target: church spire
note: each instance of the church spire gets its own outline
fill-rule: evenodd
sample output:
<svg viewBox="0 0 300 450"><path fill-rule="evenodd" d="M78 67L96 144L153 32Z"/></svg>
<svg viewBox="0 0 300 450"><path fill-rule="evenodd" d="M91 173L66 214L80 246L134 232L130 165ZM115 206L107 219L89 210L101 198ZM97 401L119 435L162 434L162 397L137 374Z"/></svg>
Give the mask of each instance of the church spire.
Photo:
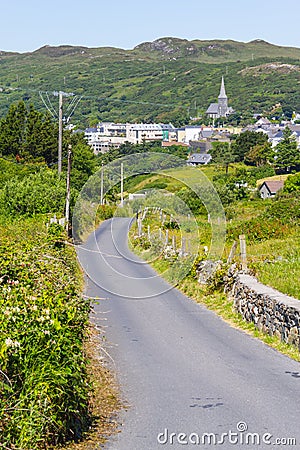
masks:
<svg viewBox="0 0 300 450"><path fill-rule="evenodd" d="M221 86L220 91L219 97L217 98L225 98L227 99L226 91L225 90L224 77L222 76Z"/></svg>

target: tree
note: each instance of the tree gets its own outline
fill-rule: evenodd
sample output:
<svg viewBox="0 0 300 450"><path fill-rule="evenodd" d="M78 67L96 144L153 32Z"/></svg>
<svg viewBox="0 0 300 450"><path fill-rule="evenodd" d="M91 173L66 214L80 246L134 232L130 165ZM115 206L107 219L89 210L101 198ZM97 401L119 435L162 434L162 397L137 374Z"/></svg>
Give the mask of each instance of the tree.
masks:
<svg viewBox="0 0 300 450"><path fill-rule="evenodd" d="M24 102L20 101L18 104L14 104L10 107L6 117L1 121L0 126L0 150L3 155L21 155L23 152L25 139L26 117L27 111Z"/></svg>
<svg viewBox="0 0 300 450"><path fill-rule="evenodd" d="M272 164L274 161L274 157L275 153L270 142L266 142L263 144L257 144L253 147L246 153L245 158L245 163L251 165L256 165L256 167L265 166L263 165Z"/></svg>
<svg viewBox="0 0 300 450"><path fill-rule="evenodd" d="M264 144L268 142L268 137L265 133L249 131L248 130L235 137L234 141L232 143L232 148L235 155L237 155L237 161L244 161L245 156L250 150L252 148L256 145L260 144Z"/></svg>
<svg viewBox="0 0 300 450"><path fill-rule="evenodd" d="M85 143L77 143L77 145L73 146L72 149L73 156L72 161L72 166L71 179L72 187L78 190L80 190L87 181L91 175L95 172L96 166L96 160L92 150L90 146Z"/></svg>
<svg viewBox="0 0 300 450"><path fill-rule="evenodd" d="M283 140L277 144L275 151L276 152L275 161L276 166L279 171L290 172L294 167L294 169L300 166L300 154L295 137L292 134L292 132L289 127L286 127L283 132Z"/></svg>
<svg viewBox="0 0 300 450"><path fill-rule="evenodd" d="M211 148L210 153L212 157L212 161L216 163L220 164L225 168L226 176L228 173L229 167L232 163L236 161L236 156L234 153L232 146L227 142L214 142L212 145L212 150Z"/></svg>
<svg viewBox="0 0 300 450"><path fill-rule="evenodd" d="M300 191L300 173L296 173L298 174L288 176L284 184L284 188L283 191L289 193L297 191Z"/></svg>
<svg viewBox="0 0 300 450"><path fill-rule="evenodd" d="M33 159L43 159L47 164L51 164L57 160L58 125L52 121L49 113L44 114L34 109L33 104L27 109L24 102L19 102L18 104L14 104L10 107L6 117L0 122L0 152L4 155L11 155L19 158L28 160Z"/></svg>

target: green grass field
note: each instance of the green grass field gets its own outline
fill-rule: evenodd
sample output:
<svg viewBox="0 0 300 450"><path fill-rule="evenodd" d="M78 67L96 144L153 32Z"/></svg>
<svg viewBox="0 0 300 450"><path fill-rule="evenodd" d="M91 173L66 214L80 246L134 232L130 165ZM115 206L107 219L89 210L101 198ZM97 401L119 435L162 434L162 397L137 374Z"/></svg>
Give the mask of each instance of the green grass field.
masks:
<svg viewBox="0 0 300 450"><path fill-rule="evenodd" d="M223 261L227 259L234 240L238 238L239 234L246 234L248 262L249 267L259 280L287 294L300 299L300 281L298 276L300 265L300 254L299 221L295 220L288 220L284 223L280 218L265 217L265 212L268 208L276 206L273 199L269 200L262 200L258 198L250 200L243 200L235 202L225 208L227 223L227 234L223 256ZM184 168L168 170L163 175L144 175L133 180L129 190L132 192L145 189L163 183L166 191L176 193L183 185L183 180L189 185L194 184L197 177L201 180L200 172L211 181L220 170L219 166L209 165L202 168L192 169L188 167ZM210 227L207 223L207 217L203 212L197 219L201 242L201 247L210 245L211 236ZM230 173L234 173L237 167L241 169L242 165L236 165L230 168ZM289 215L288 202L284 210ZM236 261L240 260L237 254Z"/></svg>

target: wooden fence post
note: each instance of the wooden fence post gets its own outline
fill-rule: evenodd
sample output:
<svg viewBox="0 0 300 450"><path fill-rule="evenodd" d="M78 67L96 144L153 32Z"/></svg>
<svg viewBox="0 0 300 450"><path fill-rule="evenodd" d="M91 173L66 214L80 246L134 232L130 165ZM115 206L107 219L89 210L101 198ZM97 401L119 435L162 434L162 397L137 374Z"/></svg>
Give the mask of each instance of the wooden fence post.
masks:
<svg viewBox="0 0 300 450"><path fill-rule="evenodd" d="M137 223L138 225L138 237L141 237L142 235L142 219L139 218Z"/></svg>
<svg viewBox="0 0 300 450"><path fill-rule="evenodd" d="M165 243L166 247L168 245L169 237L169 231L170 230L166 229Z"/></svg>
<svg viewBox="0 0 300 450"><path fill-rule="evenodd" d="M235 240L231 248L230 253L227 260L227 264L231 264L235 255L237 247L237 243Z"/></svg>
<svg viewBox="0 0 300 450"><path fill-rule="evenodd" d="M246 240L245 235L241 235L239 236L240 244L240 252L242 268L243 272L245 270L247 270L247 262L246 245Z"/></svg>
<svg viewBox="0 0 300 450"><path fill-rule="evenodd" d="M174 234L172 237L172 247L175 252L176 250L176 237Z"/></svg>
<svg viewBox="0 0 300 450"><path fill-rule="evenodd" d="M163 229L159 228L159 239L162 240L162 230Z"/></svg>

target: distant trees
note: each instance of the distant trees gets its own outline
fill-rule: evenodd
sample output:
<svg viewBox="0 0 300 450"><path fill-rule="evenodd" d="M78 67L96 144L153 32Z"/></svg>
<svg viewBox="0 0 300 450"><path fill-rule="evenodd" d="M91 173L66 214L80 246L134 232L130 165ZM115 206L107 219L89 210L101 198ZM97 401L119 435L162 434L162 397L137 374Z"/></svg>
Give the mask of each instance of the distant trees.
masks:
<svg viewBox="0 0 300 450"><path fill-rule="evenodd" d="M34 109L33 104L26 108L25 103L22 101L18 103L11 105L6 117L0 121L0 154L8 156L14 156L19 160L24 158L29 159L42 159L48 164L52 163L56 159L58 129L57 124L52 122L51 117L48 113L43 114Z"/></svg>
<svg viewBox="0 0 300 450"><path fill-rule="evenodd" d="M96 168L96 158L90 146L86 144L85 140L83 135L76 135L72 137L72 151L73 155L72 160L72 169L71 176L72 188L79 191L82 187L87 181L90 176L95 172ZM67 160L65 157L65 166Z"/></svg>
<svg viewBox="0 0 300 450"><path fill-rule="evenodd" d="M38 112L32 104L27 108L23 101L11 105L5 118L0 121L0 155L7 157L13 157L19 162L33 163L40 162L46 163L50 167L56 168L58 147L58 123L53 121L50 114ZM73 159L72 166L72 173L73 187L80 190L82 186L94 172L96 168L96 158L91 148L87 143L82 133L75 133L65 130L63 134L63 169L66 169L68 145L72 144Z"/></svg>
<svg viewBox="0 0 300 450"><path fill-rule="evenodd" d="M260 132L248 131L248 130L235 137L232 143L232 149L237 158L237 161L244 161L246 155L250 150L252 148L256 145L262 145L268 142L268 136L264 133Z"/></svg>
<svg viewBox="0 0 300 450"><path fill-rule="evenodd" d="M283 140L277 144L276 149L276 155L275 164L277 169L284 172L289 172L293 169L300 168L300 152L297 145L296 139L292 136L292 132L287 126L283 132Z"/></svg>
<svg viewBox="0 0 300 450"><path fill-rule="evenodd" d="M210 151L213 161L214 162L222 165L225 169L226 174L228 174L229 167L232 163L236 161L237 157L234 152L232 145L229 144L231 143L225 142L215 142L212 144L212 148Z"/></svg>
<svg viewBox="0 0 300 450"><path fill-rule="evenodd" d="M263 144L257 144L253 147L251 147L249 151L245 154L245 163L247 164L254 165L258 167L267 165L268 164L272 164L274 161L275 152L270 142L266 142Z"/></svg>

